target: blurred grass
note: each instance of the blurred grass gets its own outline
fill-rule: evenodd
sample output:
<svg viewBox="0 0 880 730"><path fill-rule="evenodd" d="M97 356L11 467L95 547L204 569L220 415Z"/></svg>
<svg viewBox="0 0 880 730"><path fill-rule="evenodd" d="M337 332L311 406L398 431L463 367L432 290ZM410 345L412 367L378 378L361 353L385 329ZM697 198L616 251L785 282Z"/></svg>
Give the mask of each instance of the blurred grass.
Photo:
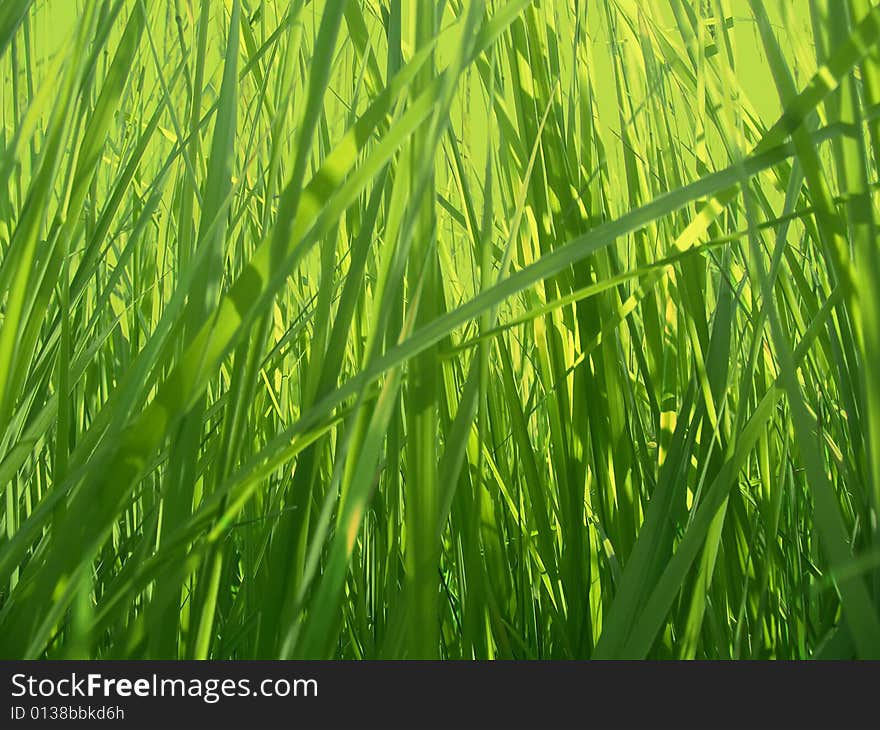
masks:
<svg viewBox="0 0 880 730"><path fill-rule="evenodd" d="M5 0L0 7L0 512L0 653L3 657L880 658L880 391L873 376L880 361L880 260L875 217L880 146L880 10L872 0L568 0L452 0L426 5L396 0L36 0Z"/></svg>

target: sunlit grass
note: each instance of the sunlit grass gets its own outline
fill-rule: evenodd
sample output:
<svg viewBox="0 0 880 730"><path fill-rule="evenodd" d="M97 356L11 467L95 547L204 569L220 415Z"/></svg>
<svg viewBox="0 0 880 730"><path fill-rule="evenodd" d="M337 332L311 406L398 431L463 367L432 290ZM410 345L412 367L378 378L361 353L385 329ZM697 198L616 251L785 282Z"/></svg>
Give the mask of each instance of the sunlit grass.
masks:
<svg viewBox="0 0 880 730"><path fill-rule="evenodd" d="M3 0L0 4L0 481L0 655L5 657L272 658L747 658L880 657L880 258L875 219L880 138L880 10L872 0L570 0L452 0L434 5L396 0Z"/></svg>

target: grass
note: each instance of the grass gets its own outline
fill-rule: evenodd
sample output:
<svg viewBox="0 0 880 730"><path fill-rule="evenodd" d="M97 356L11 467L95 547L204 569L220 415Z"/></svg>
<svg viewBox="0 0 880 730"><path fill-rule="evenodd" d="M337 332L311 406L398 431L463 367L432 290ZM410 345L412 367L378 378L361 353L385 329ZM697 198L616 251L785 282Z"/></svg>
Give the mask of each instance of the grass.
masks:
<svg viewBox="0 0 880 730"><path fill-rule="evenodd" d="M876 213L880 156L880 7L871 0L569 0L450 0L419 7L402 0L5 0L0 9L0 396L0 655L7 658L880 658L880 293Z"/></svg>

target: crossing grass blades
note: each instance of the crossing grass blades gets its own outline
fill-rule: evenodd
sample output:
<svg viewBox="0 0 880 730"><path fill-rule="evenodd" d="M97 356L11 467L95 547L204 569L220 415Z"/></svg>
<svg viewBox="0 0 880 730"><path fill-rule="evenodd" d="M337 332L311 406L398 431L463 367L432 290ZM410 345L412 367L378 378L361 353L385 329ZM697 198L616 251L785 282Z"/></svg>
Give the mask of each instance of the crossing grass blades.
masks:
<svg viewBox="0 0 880 730"><path fill-rule="evenodd" d="M0 23L0 652L5 658L880 658L880 257L876 228L880 150L880 7L871 0L445 0L2 0Z"/></svg>

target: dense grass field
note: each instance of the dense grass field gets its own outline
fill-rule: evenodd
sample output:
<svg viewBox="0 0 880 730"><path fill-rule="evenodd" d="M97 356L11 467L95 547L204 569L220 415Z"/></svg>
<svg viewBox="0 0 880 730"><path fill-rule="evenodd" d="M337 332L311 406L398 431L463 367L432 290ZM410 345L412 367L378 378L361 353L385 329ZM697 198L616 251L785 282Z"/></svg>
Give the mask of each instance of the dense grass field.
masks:
<svg viewBox="0 0 880 730"><path fill-rule="evenodd" d="M880 247L876 236L880 145L880 5L864 0L0 0L0 656L7 658L880 658Z"/></svg>

